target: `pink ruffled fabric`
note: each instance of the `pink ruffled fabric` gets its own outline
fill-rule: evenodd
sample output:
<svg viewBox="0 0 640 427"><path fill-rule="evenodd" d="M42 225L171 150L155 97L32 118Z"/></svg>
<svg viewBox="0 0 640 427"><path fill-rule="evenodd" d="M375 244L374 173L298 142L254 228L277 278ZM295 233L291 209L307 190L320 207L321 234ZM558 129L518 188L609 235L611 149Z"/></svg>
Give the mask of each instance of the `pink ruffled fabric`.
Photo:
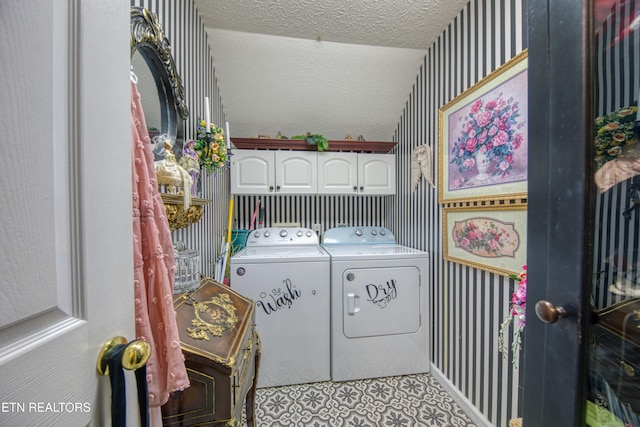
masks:
<svg viewBox="0 0 640 427"><path fill-rule="evenodd" d="M151 345L152 353L147 363L147 376L150 406L160 406L167 402L170 392L184 389L190 385L184 362L173 304L173 284L175 272L175 263L172 240L164 206L157 187L154 159L139 94L136 85L131 83L132 177L133 181L134 280L135 292L135 325L137 338L146 340Z"/></svg>

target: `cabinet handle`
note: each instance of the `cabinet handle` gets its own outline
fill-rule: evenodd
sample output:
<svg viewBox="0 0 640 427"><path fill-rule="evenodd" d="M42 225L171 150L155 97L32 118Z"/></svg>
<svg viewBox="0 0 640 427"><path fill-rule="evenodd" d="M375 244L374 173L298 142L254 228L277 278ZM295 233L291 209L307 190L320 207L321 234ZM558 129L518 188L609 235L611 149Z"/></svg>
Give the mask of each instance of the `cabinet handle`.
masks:
<svg viewBox="0 0 640 427"><path fill-rule="evenodd" d="M360 190L361 192L364 191L364 187L362 186L360 186Z"/></svg>
<svg viewBox="0 0 640 427"><path fill-rule="evenodd" d="M277 186L276 187L276 191L280 191L281 187L279 185Z"/></svg>
<svg viewBox="0 0 640 427"><path fill-rule="evenodd" d="M358 189L357 186L354 186L353 189L354 192L357 192Z"/></svg>
<svg viewBox="0 0 640 427"><path fill-rule="evenodd" d="M271 193L274 189L274 187L273 186L269 186L269 190Z"/></svg>

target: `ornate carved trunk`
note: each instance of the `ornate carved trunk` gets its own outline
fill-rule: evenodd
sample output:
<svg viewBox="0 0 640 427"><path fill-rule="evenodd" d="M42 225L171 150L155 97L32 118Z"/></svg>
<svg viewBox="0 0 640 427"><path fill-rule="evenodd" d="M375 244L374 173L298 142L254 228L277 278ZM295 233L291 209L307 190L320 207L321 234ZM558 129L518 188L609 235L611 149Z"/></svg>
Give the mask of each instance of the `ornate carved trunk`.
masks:
<svg viewBox="0 0 640 427"><path fill-rule="evenodd" d="M241 425L242 407L245 402L248 427L254 426L255 394L260 355L260 342L254 326L254 302L242 296L230 288L207 278L203 278L200 287L192 292L181 295L174 301L183 352L191 386L182 392L174 393L162 409L164 426L180 426L205 425L235 427Z"/></svg>

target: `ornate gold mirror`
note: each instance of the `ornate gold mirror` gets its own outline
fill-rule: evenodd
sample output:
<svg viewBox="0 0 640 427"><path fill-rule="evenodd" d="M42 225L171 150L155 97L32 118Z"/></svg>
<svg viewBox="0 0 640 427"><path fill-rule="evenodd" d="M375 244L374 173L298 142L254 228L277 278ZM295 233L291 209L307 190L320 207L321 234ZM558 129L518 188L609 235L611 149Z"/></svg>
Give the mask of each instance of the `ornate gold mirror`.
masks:
<svg viewBox="0 0 640 427"><path fill-rule="evenodd" d="M169 41L164 35L156 14L143 7L131 7L130 41L132 70L137 78L137 86L140 93L148 128L152 139L159 135L165 135L173 146L176 154L180 153L184 136L183 122L188 118L188 110L184 98L184 88L180 77L177 72ZM161 143L156 153L160 153L162 149Z"/></svg>

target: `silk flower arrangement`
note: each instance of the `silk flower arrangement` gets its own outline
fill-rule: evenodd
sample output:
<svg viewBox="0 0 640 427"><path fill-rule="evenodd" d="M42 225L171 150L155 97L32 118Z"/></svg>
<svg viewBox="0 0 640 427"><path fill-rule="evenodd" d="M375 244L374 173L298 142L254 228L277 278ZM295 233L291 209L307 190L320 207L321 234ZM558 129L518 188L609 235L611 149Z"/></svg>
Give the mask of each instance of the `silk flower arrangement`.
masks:
<svg viewBox="0 0 640 427"><path fill-rule="evenodd" d="M229 166L229 154L225 142L225 137L224 130L213 123L210 123L210 138L208 138L205 130L206 126L205 120L198 120L196 128L196 139L193 145L193 149L197 154L200 167L204 168L208 172L217 173Z"/></svg>
<svg viewBox="0 0 640 427"><path fill-rule="evenodd" d="M499 350L503 355L505 359L508 358L509 350L505 344L504 336L513 322L513 331L511 349L513 353L513 365L517 364L518 357L522 342L520 337L524 331L526 320L526 299L527 277L527 268L526 264L518 275L511 275L510 278L515 279L517 287L512 295L511 304L509 314L500 326L498 341Z"/></svg>
<svg viewBox="0 0 640 427"><path fill-rule="evenodd" d="M638 137L635 131L637 110L637 106L629 106L617 110L595 119L595 160L599 166L609 161L616 159L627 150L635 146L638 141Z"/></svg>
<svg viewBox="0 0 640 427"><path fill-rule="evenodd" d="M594 125L595 136L594 145L594 158L597 168L594 178L600 192L604 192L615 185L628 179L640 174L640 144L638 144L638 135L640 131L638 111L638 107L634 105L624 107L596 118Z"/></svg>

